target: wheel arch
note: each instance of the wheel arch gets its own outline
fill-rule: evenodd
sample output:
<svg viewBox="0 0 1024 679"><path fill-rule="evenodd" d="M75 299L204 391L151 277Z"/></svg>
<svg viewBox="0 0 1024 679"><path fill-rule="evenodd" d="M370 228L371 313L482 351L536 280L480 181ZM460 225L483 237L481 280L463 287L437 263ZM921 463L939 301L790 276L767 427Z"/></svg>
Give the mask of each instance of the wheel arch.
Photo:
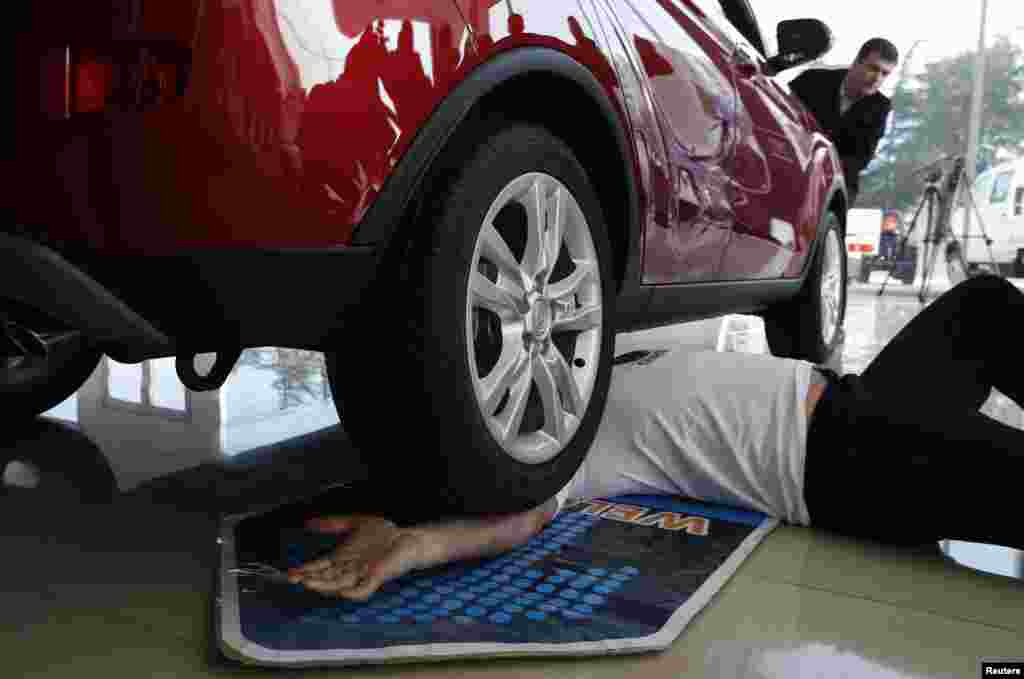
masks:
<svg viewBox="0 0 1024 679"><path fill-rule="evenodd" d="M824 208L819 216L819 220L824 219L825 212L833 212L836 216L840 226L840 240L845 253L846 216L847 197L840 187L833 187L822 202ZM801 285L805 284L812 271L814 261L818 254L818 250L824 245L822 231L820 227L813 240L810 244L808 255L804 260L799 276Z"/></svg>
<svg viewBox="0 0 1024 679"><path fill-rule="evenodd" d="M626 279L631 234L639 219L639 194L626 130L599 82L587 68L561 52L549 48L529 47L503 53L477 68L451 92L427 121L355 233L353 244L377 244L389 252L404 251L418 238L421 223L418 217L439 175L448 168L447 155L458 152L456 132L467 123L497 115L542 125L569 144L593 182L612 242L614 273L619 292ZM540 108L533 104L539 97L557 104Z"/></svg>

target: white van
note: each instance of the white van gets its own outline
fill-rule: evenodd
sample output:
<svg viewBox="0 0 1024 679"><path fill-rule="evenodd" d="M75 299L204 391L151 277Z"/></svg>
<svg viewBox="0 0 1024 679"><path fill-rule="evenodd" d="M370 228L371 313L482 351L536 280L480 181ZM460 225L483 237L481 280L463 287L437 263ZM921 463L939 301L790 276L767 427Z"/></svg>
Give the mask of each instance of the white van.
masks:
<svg viewBox="0 0 1024 679"><path fill-rule="evenodd" d="M854 208L847 211L846 230L846 241L848 260L847 282L855 280L865 283L871 279L872 272L881 270L892 271L892 279L901 281L905 284L913 284L916 272L916 259L920 244L912 238L905 244L902 253L892 253L889 260L882 260L881 236L882 228L887 216L886 212L880 209ZM905 231L900 225L902 221L901 216L891 212L888 217L896 219L898 242L902 242L902 236Z"/></svg>
<svg viewBox="0 0 1024 679"><path fill-rule="evenodd" d="M847 211L846 230L846 240L848 259L848 280L859 279L861 275L861 267L864 256L873 256L878 254L880 228L883 216L883 211L879 209L854 208Z"/></svg>
<svg viewBox="0 0 1024 679"><path fill-rule="evenodd" d="M970 230L966 245L966 260L969 268L986 267L991 268L992 257L1003 275L1014 277L1024 277L1024 158L994 166L977 177L972 192L978 208L977 214L972 211ZM951 226L957 239L963 239L963 205L952 214ZM979 214L984 226L984 230L991 241L991 258L978 223Z"/></svg>

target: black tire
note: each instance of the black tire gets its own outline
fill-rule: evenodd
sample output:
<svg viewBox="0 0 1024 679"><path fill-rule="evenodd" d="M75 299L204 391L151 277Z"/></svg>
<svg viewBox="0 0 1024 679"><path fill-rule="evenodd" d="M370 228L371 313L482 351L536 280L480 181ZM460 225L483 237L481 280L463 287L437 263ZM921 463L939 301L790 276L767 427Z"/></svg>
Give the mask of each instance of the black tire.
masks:
<svg viewBox="0 0 1024 679"><path fill-rule="evenodd" d="M907 285L913 285L917 271L917 264L918 246L906 245L903 257L903 261L909 261L910 264L906 267L902 280Z"/></svg>
<svg viewBox="0 0 1024 679"><path fill-rule="evenodd" d="M872 269L872 265L874 261L874 256L862 255L860 269L858 273L858 280L862 283L867 283L869 282Z"/></svg>
<svg viewBox="0 0 1024 679"><path fill-rule="evenodd" d="M520 512L544 503L566 484L578 468L594 438L605 405L613 358L613 280L610 243L599 202L586 174L569 147L543 127L491 118L468 125L434 167L445 168L432 178L424 195L425 215L415 220L423 237L392 264L382 264L382 274L358 317L355 328L380 328L372 334L357 330L344 333L339 352L325 352L330 383L343 427L364 456L371 482L402 489L394 494L415 505L411 512L481 514ZM543 172L560 181L575 198L589 226L600 273L602 313L599 357L589 402L574 436L552 459L537 463L523 463L504 451L492 435L477 403L468 351L466 301L472 256L485 214L502 189L514 179L531 172ZM381 318L381 309L401 309L390 322ZM368 361L359 357L384 354L388 360Z"/></svg>
<svg viewBox="0 0 1024 679"><path fill-rule="evenodd" d="M11 462L21 462L37 475L36 487L26 488L0 483L0 498L28 497L42 497L66 501L70 500L85 504L108 504L119 494L119 488L115 475L101 450L75 426L46 418L40 418L34 421L25 421L7 431L0 445L0 474L4 474Z"/></svg>
<svg viewBox="0 0 1024 679"><path fill-rule="evenodd" d="M767 340L772 354L778 357L804 360L819 364L827 362L842 341L847 299L847 287L844 283L838 286L839 303L836 327L830 338L824 338L822 307L822 282L825 251L828 240L833 237L837 240L839 271L839 282L847 279L847 257L845 249L841 245L843 241L840 224L834 213L827 211L819 228L821 235L811 268L803 287L796 297L761 314L764 319Z"/></svg>
<svg viewBox="0 0 1024 679"><path fill-rule="evenodd" d="M12 354L7 351L0 351L0 410L5 418L29 419L47 411L71 396L90 376L96 368L102 356L102 352L93 346L87 337L76 331L47 333L49 352L45 357L30 355L11 359Z"/></svg>

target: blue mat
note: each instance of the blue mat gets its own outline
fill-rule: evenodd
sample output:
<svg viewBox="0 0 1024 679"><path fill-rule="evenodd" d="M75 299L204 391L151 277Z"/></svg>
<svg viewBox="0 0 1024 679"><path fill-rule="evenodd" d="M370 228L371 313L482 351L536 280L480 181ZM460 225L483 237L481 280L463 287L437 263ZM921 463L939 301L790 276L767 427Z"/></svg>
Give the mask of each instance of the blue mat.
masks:
<svg viewBox="0 0 1024 679"><path fill-rule="evenodd" d="M429 661L469 657L544 656L624 654L662 650L670 644L779 522L763 514L663 496L625 496L568 505L549 527L523 547L499 557L459 563L411 574L386 585L365 603L354 603L309 592L299 586L230 573L236 564L254 561L290 568L332 548L337 538L313 534L282 522L271 513L225 517L221 527L219 591L215 601L215 621L221 652L228 658L249 665L300 667Z"/></svg>

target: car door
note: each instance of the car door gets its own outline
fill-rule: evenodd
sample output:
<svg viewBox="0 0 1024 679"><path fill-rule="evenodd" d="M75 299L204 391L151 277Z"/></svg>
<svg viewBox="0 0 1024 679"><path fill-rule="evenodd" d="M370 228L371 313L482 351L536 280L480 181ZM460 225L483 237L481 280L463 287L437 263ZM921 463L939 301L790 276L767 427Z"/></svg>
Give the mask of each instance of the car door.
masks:
<svg viewBox="0 0 1024 679"><path fill-rule="evenodd" d="M766 59L760 48L760 31L747 3L742 0L699 0L701 6L714 16L729 46L731 74L739 97L738 126L736 144L729 158L730 196L735 216L734 234L724 258L719 280L769 279L782 277L793 261L813 240L819 217L818 193L810 190L812 145L813 141L800 106L790 91L768 74ZM736 21L745 27L745 33L738 29Z"/></svg>
<svg viewBox="0 0 1024 679"><path fill-rule="evenodd" d="M1012 206L1013 198L1012 191L1015 167L1011 165L996 172L989 195L985 197L979 197L983 224L989 238L993 240L992 248L993 254L997 261L1011 261L1016 254L1016 248L1024 246L1021 240L1021 235L1015 227L1014 222L1020 225L1021 219L1013 215ZM971 236L980 236L976 240L982 243L980 230L976 224L971 229ZM989 258L987 248L980 259L986 260Z"/></svg>
<svg viewBox="0 0 1024 679"><path fill-rule="evenodd" d="M669 176L666 188L671 194L666 202L654 197L654 204L666 207L665 219L648 220L645 225L642 281L650 286L714 280L732 232L733 216L727 191L729 180L725 166L733 132L730 121L735 104L735 94L730 83L726 53L687 4L676 0L636 0L616 4L617 15L629 38L629 47L641 64L664 141Z"/></svg>

